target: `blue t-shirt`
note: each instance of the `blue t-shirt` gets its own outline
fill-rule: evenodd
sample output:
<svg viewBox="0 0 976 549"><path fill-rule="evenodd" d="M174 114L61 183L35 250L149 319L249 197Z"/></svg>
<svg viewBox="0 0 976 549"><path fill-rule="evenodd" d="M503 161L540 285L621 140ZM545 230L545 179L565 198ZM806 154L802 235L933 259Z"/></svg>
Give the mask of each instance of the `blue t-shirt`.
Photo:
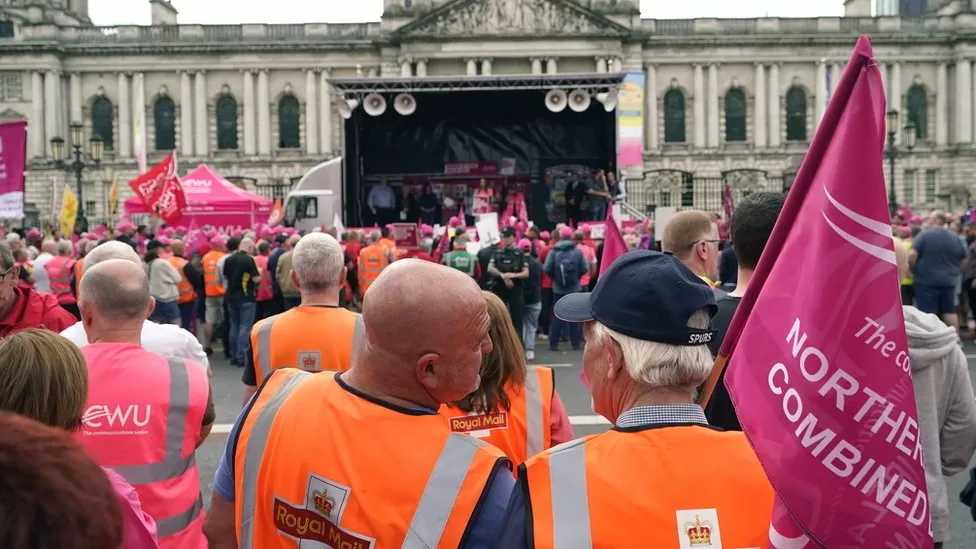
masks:
<svg viewBox="0 0 976 549"><path fill-rule="evenodd" d="M919 233L912 243L912 249L917 253L917 257L913 274L914 284L927 286L948 287L954 287L961 276L961 263L966 255L966 250L956 235L947 229L941 228L930 228Z"/></svg>
<svg viewBox="0 0 976 549"><path fill-rule="evenodd" d="M498 542L503 533L507 531L506 537L511 536L510 532L524 532L525 526L524 502L520 499L516 500L518 509L508 510L515 483L514 477L504 468L499 468L488 481L487 493L482 496L482 502L471 519L469 532L463 547L467 549L492 549L499 547ZM249 402L240 413L233 426L216 472L213 484L213 490L216 495L227 501L233 502L235 498L235 446L243 422L251 407ZM365 396L357 390L349 386L336 373L336 378L340 386L358 396ZM519 544L507 545L513 549L521 549L526 547L523 538ZM418 410L436 416L437 411L424 408ZM395 405L387 404L392 409L398 409Z"/></svg>

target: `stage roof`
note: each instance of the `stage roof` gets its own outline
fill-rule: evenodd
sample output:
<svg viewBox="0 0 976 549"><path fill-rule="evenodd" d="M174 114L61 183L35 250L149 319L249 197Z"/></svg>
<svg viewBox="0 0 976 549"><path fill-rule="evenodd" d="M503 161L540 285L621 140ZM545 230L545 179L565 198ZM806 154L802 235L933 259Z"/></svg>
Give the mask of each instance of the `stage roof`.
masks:
<svg viewBox="0 0 976 549"><path fill-rule="evenodd" d="M625 73L588 73L584 74L469 76L368 78L364 77L330 78L329 81L336 93L344 94L440 92L538 90L565 89L604 90L619 86L625 77Z"/></svg>

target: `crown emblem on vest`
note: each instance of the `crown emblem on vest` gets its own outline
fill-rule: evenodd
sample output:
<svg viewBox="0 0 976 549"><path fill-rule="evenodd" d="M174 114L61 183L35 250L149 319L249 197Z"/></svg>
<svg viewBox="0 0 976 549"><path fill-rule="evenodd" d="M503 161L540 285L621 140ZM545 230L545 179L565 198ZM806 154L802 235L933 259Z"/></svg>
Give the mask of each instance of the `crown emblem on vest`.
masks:
<svg viewBox="0 0 976 549"><path fill-rule="evenodd" d="M310 369L316 367L316 363L317 361L315 357L310 355L306 355L302 360L303 368Z"/></svg>
<svg viewBox="0 0 976 549"><path fill-rule="evenodd" d="M331 517L334 508L336 503L335 500L326 493L321 491L316 491L313 495L313 503L316 509L327 517Z"/></svg>
<svg viewBox="0 0 976 549"><path fill-rule="evenodd" d="M687 531L691 546L707 546L711 545L711 524L707 521L702 522L696 514L694 523L686 523Z"/></svg>

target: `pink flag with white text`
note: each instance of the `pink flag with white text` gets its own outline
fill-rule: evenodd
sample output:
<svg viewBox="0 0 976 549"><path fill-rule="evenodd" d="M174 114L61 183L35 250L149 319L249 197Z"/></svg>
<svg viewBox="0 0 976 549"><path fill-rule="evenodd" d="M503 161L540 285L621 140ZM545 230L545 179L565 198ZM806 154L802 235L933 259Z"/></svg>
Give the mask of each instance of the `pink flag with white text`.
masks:
<svg viewBox="0 0 976 549"><path fill-rule="evenodd" d="M807 547L932 547L929 511L896 264L887 206L882 157L886 135L884 89L868 38L860 38L806 156L754 276L723 343L722 353L731 358L725 378L741 424L779 497L770 530L770 547L789 549Z"/></svg>
<svg viewBox="0 0 976 549"><path fill-rule="evenodd" d="M613 208L609 208L607 213L603 246L603 250L600 263L600 270L599 275L602 276L612 263L620 256L628 251L627 246L623 239L618 226L613 215Z"/></svg>

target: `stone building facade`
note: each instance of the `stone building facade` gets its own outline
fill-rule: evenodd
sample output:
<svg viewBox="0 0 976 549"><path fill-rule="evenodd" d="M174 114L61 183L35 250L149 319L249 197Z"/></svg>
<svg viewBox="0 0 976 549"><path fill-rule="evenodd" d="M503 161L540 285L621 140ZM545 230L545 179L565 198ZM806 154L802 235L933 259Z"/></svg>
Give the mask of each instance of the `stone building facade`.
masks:
<svg viewBox="0 0 976 549"><path fill-rule="evenodd" d="M90 217L105 217L109 185L117 175L124 184L136 175L132 118L144 112L149 162L158 161L175 147L183 170L205 161L223 175L246 178L250 186L282 188L320 161L342 153L341 124L330 79L340 77L403 77L623 72L645 72L645 176L629 185L639 210L645 204L701 206L700 194L721 191L694 187L688 178L730 180L738 192L789 185L858 35L870 34L886 83L889 105L919 125L918 146L898 162L895 183L900 200L924 208L967 199L976 173L976 95L973 84L976 55L976 11L971 0L957 0L924 17L869 17L871 0L847 0L848 16L810 19L641 19L635 0L386 0L382 22L354 24L230 25L178 25L176 11L164 0L151 0L152 26L97 27L89 23L86 0L1 0L0 5L0 118L29 121L27 199L45 219L57 209L63 186L74 178L50 166L50 138L67 137L70 121L84 122L86 138L95 131L107 142L102 167L85 172L84 197Z"/></svg>

